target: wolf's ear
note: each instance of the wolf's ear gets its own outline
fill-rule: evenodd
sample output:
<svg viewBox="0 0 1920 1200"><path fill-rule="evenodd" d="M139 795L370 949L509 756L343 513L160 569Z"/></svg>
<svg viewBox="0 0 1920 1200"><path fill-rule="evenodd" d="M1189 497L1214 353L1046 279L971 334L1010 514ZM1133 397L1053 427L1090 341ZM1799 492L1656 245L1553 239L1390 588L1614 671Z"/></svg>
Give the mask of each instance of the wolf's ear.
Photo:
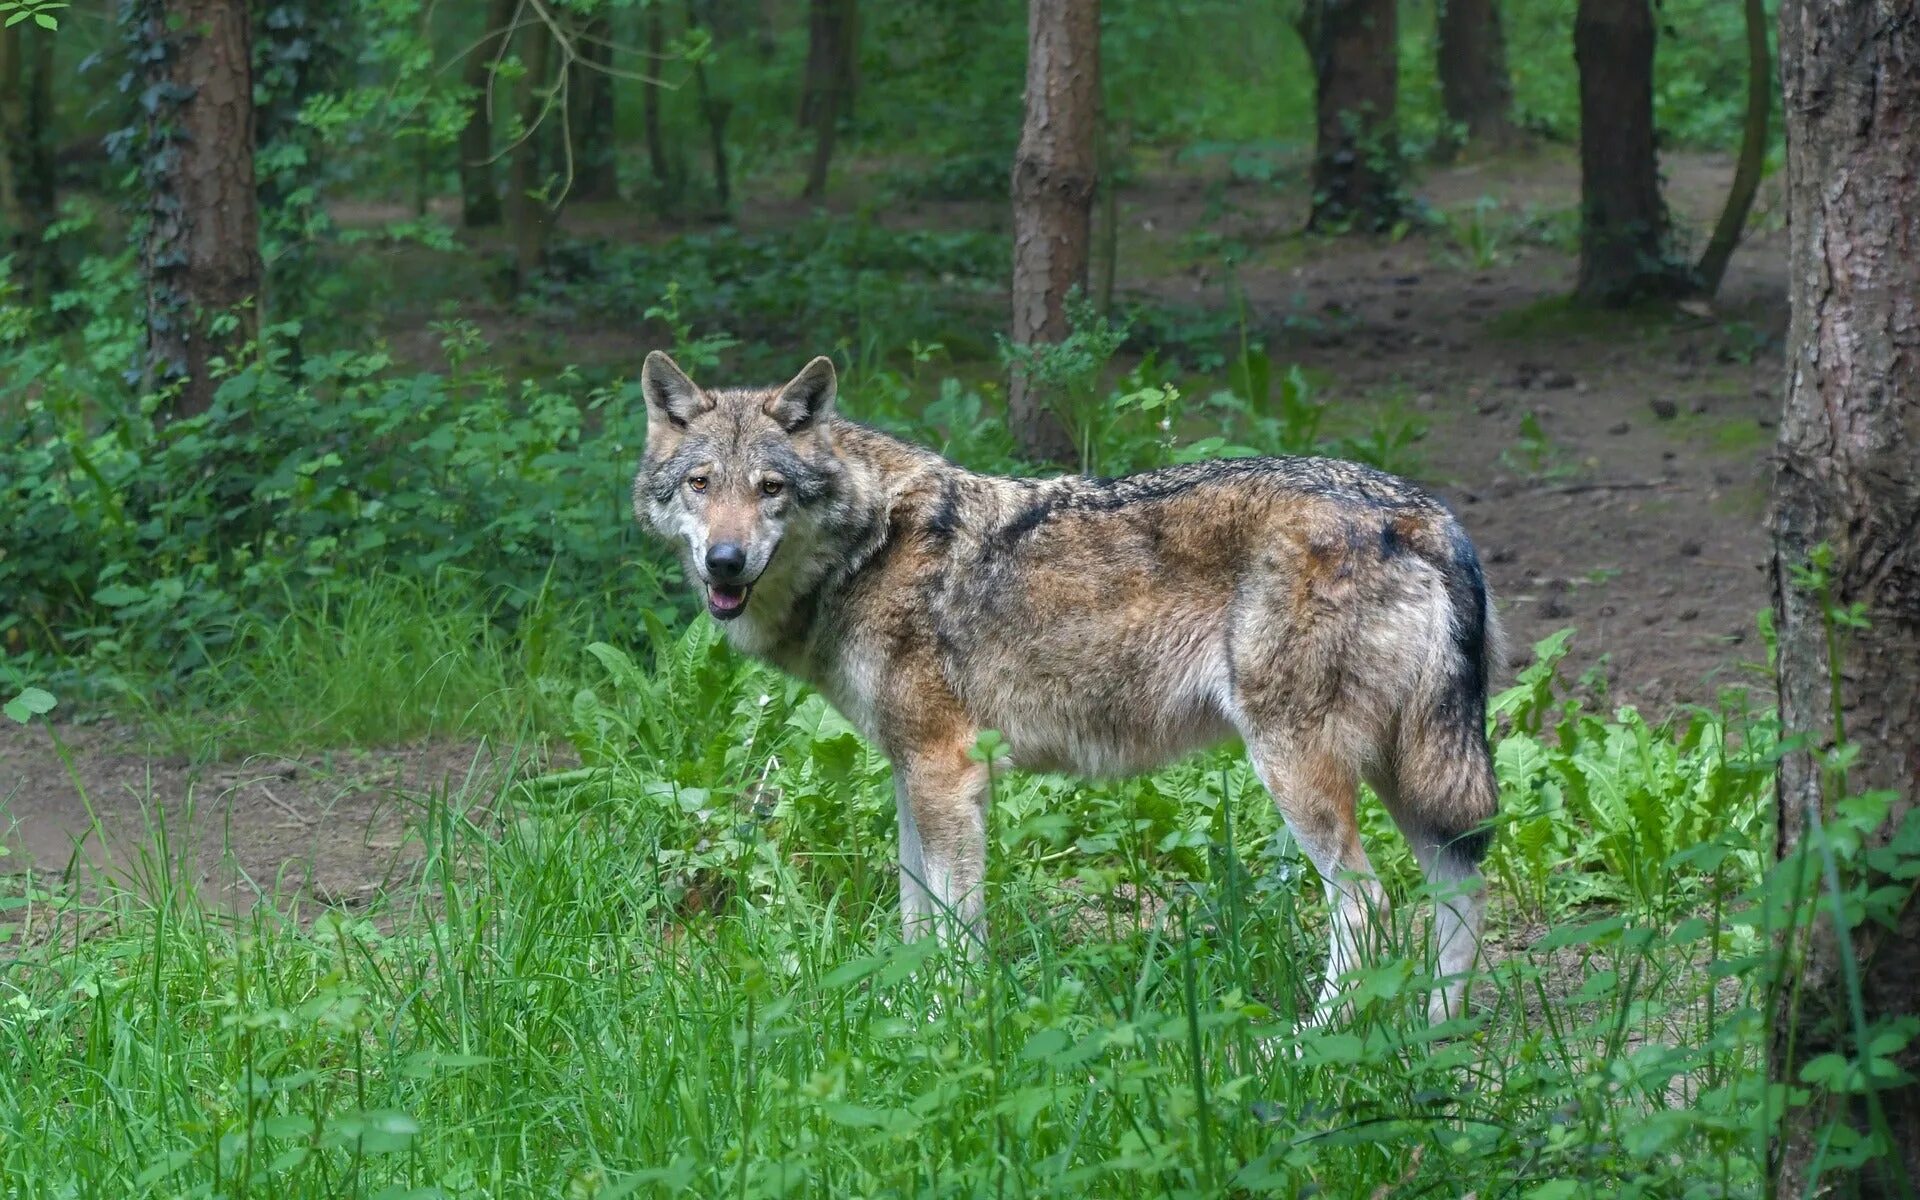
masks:
<svg viewBox="0 0 1920 1200"><path fill-rule="evenodd" d="M822 356L815 358L775 395L765 402L762 410L791 434L823 421L832 414L837 392L836 374L831 360Z"/></svg>
<svg viewBox="0 0 1920 1200"><path fill-rule="evenodd" d="M684 428L693 417L713 407L713 401L703 393L666 353L656 350L647 355L642 371L641 385L648 404L649 424L662 419L676 429Z"/></svg>

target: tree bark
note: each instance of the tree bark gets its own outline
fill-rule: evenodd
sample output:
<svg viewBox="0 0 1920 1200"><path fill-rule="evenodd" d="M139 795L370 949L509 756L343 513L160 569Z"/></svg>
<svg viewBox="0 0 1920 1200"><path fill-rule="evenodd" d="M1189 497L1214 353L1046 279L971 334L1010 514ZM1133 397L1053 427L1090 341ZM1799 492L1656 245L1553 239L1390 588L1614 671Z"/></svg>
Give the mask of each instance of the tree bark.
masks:
<svg viewBox="0 0 1920 1200"><path fill-rule="evenodd" d="M508 211L514 247L514 285L517 290L524 287L544 265L548 230L553 214L544 194L547 181L541 151L540 126L547 117L551 36L543 25L525 29L523 54L526 72L520 83L520 139L511 153L509 179Z"/></svg>
<svg viewBox="0 0 1920 1200"><path fill-rule="evenodd" d="M462 80L469 94L469 117L459 136L460 171L463 225L470 229L500 224L503 211L495 184L492 109L492 71L510 33L509 29L517 7L517 0L492 0L488 7L482 41L468 54Z"/></svg>
<svg viewBox="0 0 1920 1200"><path fill-rule="evenodd" d="M800 104L802 122L813 130L815 143L802 198L817 201L824 193L839 123L851 113L852 65L857 0L812 0L810 7L809 53Z"/></svg>
<svg viewBox="0 0 1920 1200"><path fill-rule="evenodd" d="M615 146L615 101L614 80L607 70L612 64L611 40L612 18L603 14L588 21L576 41L580 60L573 64L569 93L569 133L573 141L574 179L570 192L575 198L592 203L618 200Z"/></svg>
<svg viewBox="0 0 1920 1200"><path fill-rule="evenodd" d="M1670 258L1668 214L1661 193L1656 154L1652 93L1655 31L1649 0L1578 0L1574 36L1580 90L1582 210L1581 254L1575 297L1585 302L1614 307L1685 291L1687 271Z"/></svg>
<svg viewBox="0 0 1920 1200"><path fill-rule="evenodd" d="M1070 291L1087 285L1091 236L1091 209L1097 182L1096 135L1099 112L1099 0L1030 0L1024 125L1012 173L1013 222L1012 343L1017 346L1061 341L1070 333L1066 303ZM1016 368L1010 381L1009 416L1021 453L1034 460L1064 461L1075 451L1065 424Z"/></svg>
<svg viewBox="0 0 1920 1200"><path fill-rule="evenodd" d="M1727 201L1694 273L1699 294L1710 299L1719 289L1732 255L1741 240L1764 170L1772 96L1765 0L1744 0L1748 48L1748 94L1741 149Z"/></svg>
<svg viewBox="0 0 1920 1200"><path fill-rule="evenodd" d="M1316 141L1313 175L1314 192L1309 227L1318 230L1358 229L1374 233L1391 227L1405 212L1396 118L1397 90L1397 0L1304 0L1299 28L1316 76Z"/></svg>
<svg viewBox="0 0 1920 1200"><path fill-rule="evenodd" d="M170 0L144 19L138 35L147 46L165 49L145 56L147 82L152 94L169 98L147 110L143 170L148 202L141 257L146 286L146 375L149 386L180 385L169 410L177 418L206 412L215 392L212 359L233 356L258 334L263 275L255 177L249 17L245 0Z"/></svg>
<svg viewBox="0 0 1920 1200"><path fill-rule="evenodd" d="M0 228L6 237L0 243L0 256L12 256L14 278L30 301L44 302L58 286L57 262L43 235L56 217L56 183L53 135L53 77L56 40L54 34L25 21L0 31Z"/></svg>
<svg viewBox="0 0 1920 1200"><path fill-rule="evenodd" d="M1779 768L1779 852L1783 860L1806 847L1814 816L1830 821L1842 787L1823 773L1820 754L1839 734L1860 750L1843 783L1846 794L1882 789L1894 797L1886 820L1866 837L1869 848L1920 828L1920 538L1920 171L1920 26L1902 0L1782 0L1780 48L1786 126L1791 318L1787 388L1774 483L1773 594L1782 732L1809 734L1811 744L1782 758ZM1800 1066L1824 1051L1859 1056L1845 974L1856 968L1869 1031L1914 1008L1920 993L1920 908L1910 879L1895 885L1895 910L1863 921L1851 931L1849 965L1824 903L1799 976L1799 1003L1775 1014L1774 1079L1798 1082ZM1907 1079L1877 1092L1892 1152L1861 1169L1826 1168L1816 1160L1824 1133L1835 1120L1866 1132L1870 1108L1856 1096L1790 1110L1773 1147L1779 1195L1897 1196L1920 1177L1920 1043L1895 1056ZM1823 545L1831 554L1825 601L1791 577ZM1857 605L1867 624L1844 630L1837 662L1831 661L1830 612ZM1848 863L1849 881L1873 889L1888 884L1885 861Z"/></svg>
<svg viewBox="0 0 1920 1200"><path fill-rule="evenodd" d="M1450 121L1464 129L1468 143L1496 149L1508 147L1518 139L1512 120L1512 91L1497 0L1438 0L1436 64L1445 111Z"/></svg>

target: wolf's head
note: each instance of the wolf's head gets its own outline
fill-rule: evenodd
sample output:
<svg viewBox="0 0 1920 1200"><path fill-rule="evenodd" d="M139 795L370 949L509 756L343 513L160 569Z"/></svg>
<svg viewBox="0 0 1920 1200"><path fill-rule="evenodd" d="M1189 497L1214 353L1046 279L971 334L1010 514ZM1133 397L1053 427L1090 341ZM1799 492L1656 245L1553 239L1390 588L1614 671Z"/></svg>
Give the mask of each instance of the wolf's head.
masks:
<svg viewBox="0 0 1920 1200"><path fill-rule="evenodd" d="M641 522L678 545L691 580L700 580L711 616L729 622L745 613L756 586L792 584L793 563L774 564L783 544L810 542L832 518L836 488L844 472L831 441L837 380L831 361L817 356L786 385L776 389L701 389L664 353L655 350L645 361L641 379L648 415L646 448L634 489L634 511ZM787 558L804 558L805 546Z"/></svg>

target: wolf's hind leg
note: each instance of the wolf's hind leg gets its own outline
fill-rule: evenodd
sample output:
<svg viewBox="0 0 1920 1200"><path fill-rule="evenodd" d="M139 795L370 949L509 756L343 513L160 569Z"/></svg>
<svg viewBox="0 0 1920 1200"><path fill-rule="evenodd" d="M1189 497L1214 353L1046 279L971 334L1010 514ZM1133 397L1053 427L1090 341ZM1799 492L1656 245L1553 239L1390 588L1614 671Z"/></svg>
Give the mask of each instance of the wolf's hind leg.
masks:
<svg viewBox="0 0 1920 1200"><path fill-rule="evenodd" d="M899 839L900 887L900 905L904 936L909 940L919 937L923 930L931 928L933 917L937 911L928 888L924 852L908 794L904 771L895 770L896 809Z"/></svg>
<svg viewBox="0 0 1920 1200"><path fill-rule="evenodd" d="M984 885L989 778L986 766L969 758L962 744L936 749L923 749L897 754L894 760L901 836L902 908L905 935L911 940L935 932L945 941L960 937L977 947L984 935Z"/></svg>
<svg viewBox="0 0 1920 1200"><path fill-rule="evenodd" d="M1356 816L1357 777L1352 765L1327 748L1275 735L1258 735L1247 738L1249 755L1285 821L1323 881L1329 909L1330 951L1314 1019L1322 1022L1331 1016L1340 990L1339 979L1361 961L1365 944L1375 941L1369 934L1383 927L1387 909L1386 897L1361 843Z"/></svg>
<svg viewBox="0 0 1920 1200"><path fill-rule="evenodd" d="M1406 838L1434 896L1432 938L1438 974L1444 982L1430 997L1429 1018L1436 1022L1464 1014L1467 980L1478 959L1485 898L1480 866L1491 838L1486 823L1496 812L1498 795L1489 752L1479 729L1446 731L1412 724L1403 729L1395 768L1370 774L1369 780Z"/></svg>

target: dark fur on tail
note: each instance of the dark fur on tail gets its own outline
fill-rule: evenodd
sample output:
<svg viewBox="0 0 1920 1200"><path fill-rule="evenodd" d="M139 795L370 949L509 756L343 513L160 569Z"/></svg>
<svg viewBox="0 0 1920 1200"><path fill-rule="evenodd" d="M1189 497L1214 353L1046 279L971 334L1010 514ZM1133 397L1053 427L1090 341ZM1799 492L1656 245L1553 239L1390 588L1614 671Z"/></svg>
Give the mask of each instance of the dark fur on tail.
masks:
<svg viewBox="0 0 1920 1200"><path fill-rule="evenodd" d="M1429 721L1421 725L1429 746L1402 748L1420 763L1421 780L1408 779L1404 762L1400 787L1416 786L1429 793L1420 809L1429 833L1458 868L1473 869L1486 857L1493 836L1489 822L1497 810L1498 794L1486 729L1489 695L1494 673L1504 654L1504 643L1477 553L1464 531L1455 523L1449 529L1449 556L1442 566L1451 612L1451 647Z"/></svg>

